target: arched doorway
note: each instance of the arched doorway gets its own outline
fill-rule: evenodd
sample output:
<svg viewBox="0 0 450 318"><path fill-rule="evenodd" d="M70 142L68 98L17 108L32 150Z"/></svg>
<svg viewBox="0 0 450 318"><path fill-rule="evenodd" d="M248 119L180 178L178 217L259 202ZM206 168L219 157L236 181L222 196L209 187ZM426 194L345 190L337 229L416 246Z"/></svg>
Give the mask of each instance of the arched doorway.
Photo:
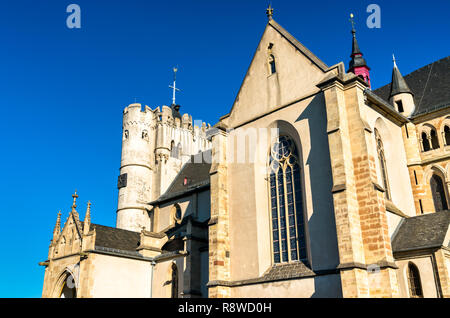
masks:
<svg viewBox="0 0 450 318"><path fill-rule="evenodd" d="M75 282L74 278L70 273L66 272L66 273L62 275L57 286L60 287L56 290L60 292L55 296L59 298L77 298L77 291Z"/></svg>

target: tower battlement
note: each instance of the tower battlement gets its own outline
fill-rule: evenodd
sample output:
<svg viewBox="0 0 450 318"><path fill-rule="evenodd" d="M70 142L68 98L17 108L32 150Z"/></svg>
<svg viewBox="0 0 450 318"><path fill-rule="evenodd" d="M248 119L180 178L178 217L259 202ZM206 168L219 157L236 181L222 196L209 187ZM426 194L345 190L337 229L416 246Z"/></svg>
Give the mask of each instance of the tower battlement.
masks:
<svg viewBox="0 0 450 318"><path fill-rule="evenodd" d="M147 214L150 207L146 204L156 199L165 192L180 170L182 166L193 155L211 148L211 144L206 137L206 130L210 128L210 124L202 123L196 126L189 114L179 114L180 105L169 106L165 105L159 106L153 109L148 106L142 107L141 103L133 103L124 108L123 116L122 153L120 172L118 183L119 194L117 216L117 227L134 231L140 231L144 229L150 230L150 219Z"/></svg>

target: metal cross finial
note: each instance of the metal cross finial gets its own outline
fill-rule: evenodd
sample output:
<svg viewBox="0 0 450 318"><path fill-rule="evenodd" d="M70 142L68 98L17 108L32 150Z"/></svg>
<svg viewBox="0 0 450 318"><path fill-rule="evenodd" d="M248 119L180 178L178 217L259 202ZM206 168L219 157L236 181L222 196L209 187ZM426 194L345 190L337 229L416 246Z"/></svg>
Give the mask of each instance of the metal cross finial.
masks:
<svg viewBox="0 0 450 318"><path fill-rule="evenodd" d="M176 91L181 91L180 89L176 88L176 75L178 71L178 67L174 67L173 69L174 75L173 85L169 85L169 88L172 88L173 92L172 103L172 105L176 105Z"/></svg>
<svg viewBox="0 0 450 318"><path fill-rule="evenodd" d="M350 17L349 21L351 22L352 26L352 32L355 32L355 28L354 15L352 12L350 15Z"/></svg>
<svg viewBox="0 0 450 318"><path fill-rule="evenodd" d="M273 17L273 9L271 5L271 3L269 3L269 5L266 11L266 14L269 20L271 20Z"/></svg>

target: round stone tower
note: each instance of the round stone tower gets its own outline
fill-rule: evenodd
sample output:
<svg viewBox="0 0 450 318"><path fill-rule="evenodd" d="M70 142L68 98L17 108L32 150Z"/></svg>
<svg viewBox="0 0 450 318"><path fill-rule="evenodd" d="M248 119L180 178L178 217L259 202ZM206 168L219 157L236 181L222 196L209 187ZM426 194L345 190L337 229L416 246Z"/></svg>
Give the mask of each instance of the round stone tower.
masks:
<svg viewBox="0 0 450 318"><path fill-rule="evenodd" d="M155 114L147 105L143 111L140 104L132 104L124 109L123 120L122 153L121 160L120 175L118 181L119 195L118 199L117 220L116 228L139 232L143 229L149 230L150 222L147 209L148 209L147 203L151 201L152 197L152 189L154 165L155 160L154 158L155 124L154 126Z"/></svg>

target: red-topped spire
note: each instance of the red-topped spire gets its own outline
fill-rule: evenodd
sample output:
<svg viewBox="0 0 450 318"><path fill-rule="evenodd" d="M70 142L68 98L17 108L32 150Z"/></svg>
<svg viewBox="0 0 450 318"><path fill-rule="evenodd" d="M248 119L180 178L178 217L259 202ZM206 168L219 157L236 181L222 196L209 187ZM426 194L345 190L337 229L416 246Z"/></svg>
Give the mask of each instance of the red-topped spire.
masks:
<svg viewBox="0 0 450 318"><path fill-rule="evenodd" d="M350 56L351 60L349 64L349 68L348 72L351 72L358 76L362 77L367 84L371 87L370 74L370 69L367 65L366 60L361 56L363 55L359 48L359 46L356 37L355 23L353 19L354 15L350 13L350 20L352 24L352 30L351 32L353 36L352 43L352 52Z"/></svg>

